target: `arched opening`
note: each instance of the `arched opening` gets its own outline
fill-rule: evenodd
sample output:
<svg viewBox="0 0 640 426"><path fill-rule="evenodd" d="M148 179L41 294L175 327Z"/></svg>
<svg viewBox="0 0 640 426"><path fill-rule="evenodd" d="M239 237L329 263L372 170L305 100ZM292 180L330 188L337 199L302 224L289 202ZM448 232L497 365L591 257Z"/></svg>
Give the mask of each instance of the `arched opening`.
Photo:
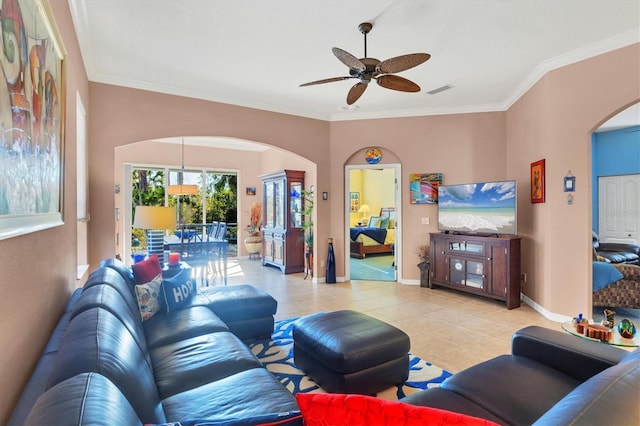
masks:
<svg viewBox="0 0 640 426"><path fill-rule="evenodd" d="M254 203L263 201L260 175L283 168L293 168L305 170L310 181L309 185L314 185L316 180L316 165L298 155L263 143L241 139L224 137L196 137L184 136L185 143L184 152L181 145L182 137L148 140L119 146L114 149L114 172L116 188L114 198L116 211L115 240L116 253L128 261L131 256L131 225L133 220L131 212L132 201L130 188L131 184L132 169L138 167L159 167L168 170L178 170L184 164L186 170L204 170L206 174L212 171L237 175L237 221L237 241L242 241L245 236L243 231L248 223L250 207ZM242 244L237 244L238 256L247 257L246 247Z"/></svg>
<svg viewBox="0 0 640 426"><path fill-rule="evenodd" d="M640 242L640 103L636 103L622 110L608 119L593 132L591 140L592 164L592 226L594 242L594 256L592 286L592 317L596 320L604 319L604 309L616 311L619 318L640 318L640 263L638 246Z"/></svg>

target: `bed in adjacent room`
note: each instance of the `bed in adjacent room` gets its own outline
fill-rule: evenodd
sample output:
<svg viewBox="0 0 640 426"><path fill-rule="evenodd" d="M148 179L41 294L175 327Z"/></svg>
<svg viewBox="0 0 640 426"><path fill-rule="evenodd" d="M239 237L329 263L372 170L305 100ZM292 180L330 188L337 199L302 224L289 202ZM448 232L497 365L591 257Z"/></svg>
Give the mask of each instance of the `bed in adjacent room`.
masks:
<svg viewBox="0 0 640 426"><path fill-rule="evenodd" d="M625 264L615 264L599 261L593 261L593 306L618 307L640 309L640 266Z"/></svg>
<svg viewBox="0 0 640 426"><path fill-rule="evenodd" d="M367 226L363 227L355 227L350 229L350 235L351 239L350 246L350 256L356 258L365 258L367 254L393 253L395 241L395 220L396 222L395 208L391 207L381 208L379 216L371 216Z"/></svg>

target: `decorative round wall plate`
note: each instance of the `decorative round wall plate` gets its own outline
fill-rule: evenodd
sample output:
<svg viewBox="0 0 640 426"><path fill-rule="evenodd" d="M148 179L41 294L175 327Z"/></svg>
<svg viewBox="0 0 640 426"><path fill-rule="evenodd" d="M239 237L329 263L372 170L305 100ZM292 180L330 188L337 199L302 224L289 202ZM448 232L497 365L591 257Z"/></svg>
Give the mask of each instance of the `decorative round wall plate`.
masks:
<svg viewBox="0 0 640 426"><path fill-rule="evenodd" d="M380 162L382 157L381 151L379 149L375 148L369 148L365 153L365 160L370 164L376 164Z"/></svg>

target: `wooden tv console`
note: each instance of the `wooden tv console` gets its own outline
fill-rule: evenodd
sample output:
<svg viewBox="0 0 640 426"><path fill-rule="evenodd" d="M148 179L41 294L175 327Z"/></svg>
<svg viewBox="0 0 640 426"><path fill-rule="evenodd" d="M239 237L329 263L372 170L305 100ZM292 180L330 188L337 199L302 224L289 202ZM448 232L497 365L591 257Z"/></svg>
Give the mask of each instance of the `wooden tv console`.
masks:
<svg viewBox="0 0 640 426"><path fill-rule="evenodd" d="M437 233L431 233L431 239L430 288L437 286L445 287L503 301L505 301L508 309L520 307L520 239L515 236L484 236Z"/></svg>

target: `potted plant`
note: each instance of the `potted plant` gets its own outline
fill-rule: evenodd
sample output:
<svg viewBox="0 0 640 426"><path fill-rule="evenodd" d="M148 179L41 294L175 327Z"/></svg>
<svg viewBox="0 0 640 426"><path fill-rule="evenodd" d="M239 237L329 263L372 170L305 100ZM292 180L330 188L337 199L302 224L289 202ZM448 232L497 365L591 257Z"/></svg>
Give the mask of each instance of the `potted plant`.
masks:
<svg viewBox="0 0 640 426"><path fill-rule="evenodd" d="M305 190L302 190L302 195L304 203L302 212L303 216L302 228L303 232L303 240L305 247L305 280L310 272L313 277L313 256L314 234L314 224L312 216L313 208L314 206L313 193Z"/></svg>
<svg viewBox="0 0 640 426"><path fill-rule="evenodd" d="M262 223L262 208L260 203L254 202L250 209L250 218L246 230L249 236L244 239L244 243L250 258L254 255L259 255L262 247L262 238L260 234L260 231Z"/></svg>
<svg viewBox="0 0 640 426"><path fill-rule="evenodd" d="M430 287L429 277L430 263L430 246L426 244L419 246L417 250L417 254L421 262L417 265L420 270L420 287Z"/></svg>

